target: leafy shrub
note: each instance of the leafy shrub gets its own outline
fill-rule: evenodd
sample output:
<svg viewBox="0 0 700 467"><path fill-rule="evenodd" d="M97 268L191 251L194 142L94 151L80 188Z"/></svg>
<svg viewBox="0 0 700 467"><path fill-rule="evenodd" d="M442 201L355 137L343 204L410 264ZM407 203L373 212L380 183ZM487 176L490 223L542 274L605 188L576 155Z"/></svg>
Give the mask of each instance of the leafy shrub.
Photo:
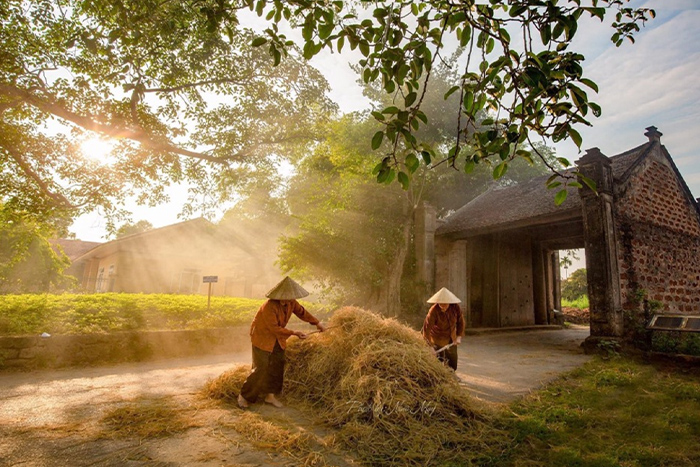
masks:
<svg viewBox="0 0 700 467"><path fill-rule="evenodd" d="M561 283L561 293L563 299L571 301L578 299L580 297L587 295L587 280L586 269L582 268L573 272L570 277Z"/></svg>
<svg viewBox="0 0 700 467"><path fill-rule="evenodd" d="M195 295L140 294L102 293L98 294L48 294L0 295L0 335L15 335L48 333L59 334L103 333L119 331L175 329L197 329L248 325L264 300L228 297L211 297L211 306L207 308L207 297ZM307 308L313 313L320 307L305 303Z"/></svg>

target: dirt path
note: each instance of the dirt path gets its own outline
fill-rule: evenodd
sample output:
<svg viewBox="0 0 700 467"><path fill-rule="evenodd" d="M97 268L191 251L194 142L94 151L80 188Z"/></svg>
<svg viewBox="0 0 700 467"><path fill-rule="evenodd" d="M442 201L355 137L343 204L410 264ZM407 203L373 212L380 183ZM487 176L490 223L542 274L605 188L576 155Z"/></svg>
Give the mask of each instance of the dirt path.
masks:
<svg viewBox="0 0 700 467"><path fill-rule="evenodd" d="M238 411L196 401L205 381L216 377L237 364L250 362L250 352L236 354L94 368L9 374L0 374L0 466L104 465L289 465L294 460L255 449L228 427ZM561 373L582 365L588 358L578 346L588 334L588 328L579 327L572 329L502 333L468 336L460 347L458 375L475 397L488 402L507 402L538 388ZM182 407L198 406L191 410L194 429L163 439L116 439L99 435L98 423L107 411L136 400L165 398ZM278 418L282 425L303 421L306 429L323 430L292 408L276 411L269 407L255 406L254 412L270 419ZM336 460L338 466L345 461Z"/></svg>

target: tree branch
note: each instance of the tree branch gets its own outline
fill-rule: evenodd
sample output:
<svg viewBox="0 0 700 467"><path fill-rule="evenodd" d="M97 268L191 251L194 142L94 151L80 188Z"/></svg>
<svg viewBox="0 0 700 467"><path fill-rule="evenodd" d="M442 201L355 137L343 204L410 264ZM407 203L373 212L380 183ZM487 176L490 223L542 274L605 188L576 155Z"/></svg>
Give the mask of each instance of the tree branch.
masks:
<svg viewBox="0 0 700 467"><path fill-rule="evenodd" d="M100 123L92 116L79 115L54 102L49 102L27 91L8 85L0 84L0 94L20 99L24 102L46 112L71 122L85 129L119 139L125 138L135 141L152 150L168 152L217 163L223 163L237 158L238 154L224 157L217 157L179 147L164 138L160 141L144 131L131 129Z"/></svg>
<svg viewBox="0 0 700 467"><path fill-rule="evenodd" d="M315 140L314 135L302 134L294 134L284 137L261 141L233 154L225 156L214 156L205 153L193 151L177 146L164 138L156 139L157 137L141 129L127 128L109 124L100 123L95 116L80 115L67 109L61 105L41 98L32 93L10 85L0 84L0 94L35 107L43 111L64 119L77 125L87 130L97 132L118 139L129 139L137 142L147 148L220 164L226 164L231 161L240 160L250 155L258 148L269 145L280 144L296 140Z"/></svg>
<svg viewBox="0 0 700 467"><path fill-rule="evenodd" d="M195 83L190 83L172 87L150 88L145 89L142 91L146 93L159 92L175 92L190 88L204 86L212 84L233 84L242 86L246 83L230 79L225 79L216 79L203 81Z"/></svg>
<svg viewBox="0 0 700 467"><path fill-rule="evenodd" d="M4 142L2 146L16 162L22 171L38 185L41 191L54 201L57 204L62 207L72 209L76 209L80 206L75 205L68 200L63 194L54 192L50 189L48 184L40 177L24 159L20 153L16 148L9 146Z"/></svg>

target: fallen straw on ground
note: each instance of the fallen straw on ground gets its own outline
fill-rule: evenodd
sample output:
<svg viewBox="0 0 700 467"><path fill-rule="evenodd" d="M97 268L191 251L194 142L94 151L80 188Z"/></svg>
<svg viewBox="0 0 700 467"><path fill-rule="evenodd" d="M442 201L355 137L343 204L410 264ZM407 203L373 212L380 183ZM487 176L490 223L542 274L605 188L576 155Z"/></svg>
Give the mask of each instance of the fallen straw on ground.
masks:
<svg viewBox="0 0 700 467"><path fill-rule="evenodd" d="M365 463L372 465L437 465L457 462L465 466L478 459L493 431L487 427L482 416L472 410L470 397L457 381L453 373L436 359L418 332L404 326L392 319L383 319L374 313L357 308L348 307L337 310L328 324L333 328L304 340L292 339L288 341L284 392L288 402L313 410L316 417L338 430L339 440ZM234 370L209 383L209 393L232 400L237 395L231 388L235 386L239 388L243 378L235 378L241 370Z"/></svg>

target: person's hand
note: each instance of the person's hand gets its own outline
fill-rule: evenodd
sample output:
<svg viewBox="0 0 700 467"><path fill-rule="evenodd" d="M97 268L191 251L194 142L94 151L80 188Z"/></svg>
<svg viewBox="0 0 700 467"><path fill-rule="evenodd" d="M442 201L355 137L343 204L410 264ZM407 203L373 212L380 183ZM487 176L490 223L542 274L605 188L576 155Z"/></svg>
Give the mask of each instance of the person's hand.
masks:
<svg viewBox="0 0 700 467"><path fill-rule="evenodd" d="M461 344L462 338L463 337L459 336L456 339L456 343L457 345Z"/></svg>
<svg viewBox="0 0 700 467"><path fill-rule="evenodd" d="M305 339L308 337L306 333L299 331L295 331L294 335L301 339Z"/></svg>
<svg viewBox="0 0 700 467"><path fill-rule="evenodd" d="M326 331L326 327L321 323L320 322L316 324L316 328L317 328L319 332L324 332Z"/></svg>

